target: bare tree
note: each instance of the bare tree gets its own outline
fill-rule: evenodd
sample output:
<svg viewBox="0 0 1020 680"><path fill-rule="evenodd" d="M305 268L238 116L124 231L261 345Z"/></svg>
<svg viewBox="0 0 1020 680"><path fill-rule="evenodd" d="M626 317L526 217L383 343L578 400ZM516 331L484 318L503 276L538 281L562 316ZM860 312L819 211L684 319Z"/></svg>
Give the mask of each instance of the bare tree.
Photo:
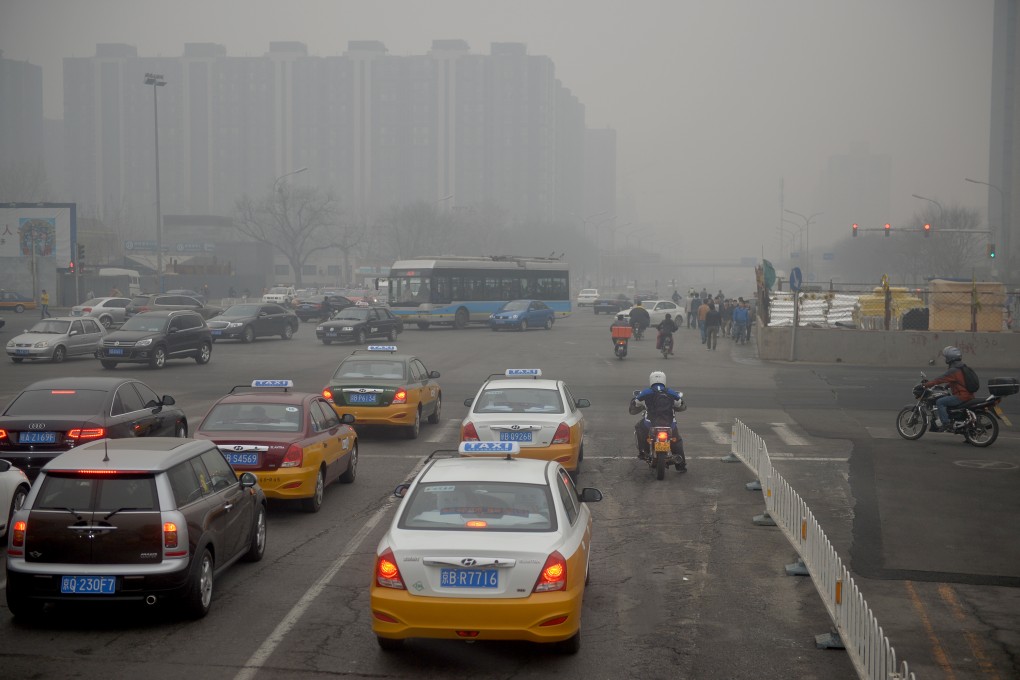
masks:
<svg viewBox="0 0 1020 680"><path fill-rule="evenodd" d="M378 223L380 235L384 236L384 242L377 244L382 254L388 253L390 259L398 259L429 254L442 254L450 252L455 240L454 220L436 206L424 201L417 201L412 203L392 207L381 216Z"/></svg>
<svg viewBox="0 0 1020 680"><path fill-rule="evenodd" d="M340 249L342 268L340 281L344 284L353 283L351 268L351 254L367 241L368 229L364 221L352 219L341 218L333 230L333 234L336 247Z"/></svg>
<svg viewBox="0 0 1020 680"><path fill-rule="evenodd" d="M295 284L300 287L303 282L303 266L311 254L320 250L339 247L330 228L338 222L333 196L314 188L284 185L275 192L263 199L257 201L246 194L238 200L236 206L238 217L235 226L239 232L257 241L268 245L287 258L295 277Z"/></svg>

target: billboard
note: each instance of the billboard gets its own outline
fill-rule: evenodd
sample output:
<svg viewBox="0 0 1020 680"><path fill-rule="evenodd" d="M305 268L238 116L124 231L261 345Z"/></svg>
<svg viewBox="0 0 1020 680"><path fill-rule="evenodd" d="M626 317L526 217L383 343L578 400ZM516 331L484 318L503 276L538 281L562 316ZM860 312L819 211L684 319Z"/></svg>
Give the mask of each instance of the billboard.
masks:
<svg viewBox="0 0 1020 680"><path fill-rule="evenodd" d="M0 205L0 287L37 297L40 290L45 289L53 296L57 291L57 270L68 268L76 248L76 203L6 203Z"/></svg>

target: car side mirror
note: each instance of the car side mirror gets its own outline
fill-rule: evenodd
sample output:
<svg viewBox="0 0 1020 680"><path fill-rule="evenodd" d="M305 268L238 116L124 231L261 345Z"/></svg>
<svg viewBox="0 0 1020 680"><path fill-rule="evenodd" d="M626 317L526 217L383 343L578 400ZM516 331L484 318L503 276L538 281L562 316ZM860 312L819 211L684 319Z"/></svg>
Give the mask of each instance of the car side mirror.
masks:
<svg viewBox="0 0 1020 680"><path fill-rule="evenodd" d="M341 416L340 421L343 424L349 425L354 423L356 419L354 415L350 413L346 413Z"/></svg>
<svg viewBox="0 0 1020 680"><path fill-rule="evenodd" d="M583 503L598 502L603 499L603 494L598 488L585 487L578 495L578 500Z"/></svg>
<svg viewBox="0 0 1020 680"><path fill-rule="evenodd" d="M436 379L440 377L440 373L434 370L429 372L428 376L429 378Z"/></svg>
<svg viewBox="0 0 1020 680"><path fill-rule="evenodd" d="M396 486L394 490L393 495L398 498L403 498L411 485L408 483L403 483Z"/></svg>
<svg viewBox="0 0 1020 680"><path fill-rule="evenodd" d="M239 483L242 488L252 488L257 486L258 480L254 474L250 472L245 472L240 475L239 479Z"/></svg>
<svg viewBox="0 0 1020 680"><path fill-rule="evenodd" d="M171 406L176 404L175 400L172 396L168 395L163 395L161 399L161 404L167 406Z"/></svg>
<svg viewBox="0 0 1020 680"><path fill-rule="evenodd" d="M10 470L13 466L10 461L4 459L0 459L0 472L6 472Z"/></svg>
<svg viewBox="0 0 1020 680"><path fill-rule="evenodd" d="M468 398L464 400L464 404L465 406L470 408L473 402L473 398Z"/></svg>
<svg viewBox="0 0 1020 680"><path fill-rule="evenodd" d="M575 405L579 408L586 408L591 406L590 400L582 398L575 400Z"/></svg>
<svg viewBox="0 0 1020 680"><path fill-rule="evenodd" d="M260 317L264 317L268 315L266 312L261 312L257 315Z"/></svg>
<svg viewBox="0 0 1020 680"><path fill-rule="evenodd" d="M72 330L69 332L69 336L74 336L79 334L77 330Z"/></svg>

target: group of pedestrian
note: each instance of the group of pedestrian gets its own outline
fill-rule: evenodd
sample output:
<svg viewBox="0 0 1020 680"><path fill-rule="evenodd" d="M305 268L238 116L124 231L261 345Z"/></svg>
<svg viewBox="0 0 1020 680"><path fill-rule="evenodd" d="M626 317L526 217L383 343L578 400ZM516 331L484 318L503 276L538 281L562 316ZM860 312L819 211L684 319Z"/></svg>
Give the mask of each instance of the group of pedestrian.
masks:
<svg viewBox="0 0 1020 680"><path fill-rule="evenodd" d="M752 315L748 302L742 297L735 299L727 298L720 289L715 296L711 296L704 287L699 294L693 287L688 292L687 310L688 314L688 328L698 327L702 344L710 351L714 351L717 347L719 336L729 337L739 344L745 344L750 338L750 327Z"/></svg>

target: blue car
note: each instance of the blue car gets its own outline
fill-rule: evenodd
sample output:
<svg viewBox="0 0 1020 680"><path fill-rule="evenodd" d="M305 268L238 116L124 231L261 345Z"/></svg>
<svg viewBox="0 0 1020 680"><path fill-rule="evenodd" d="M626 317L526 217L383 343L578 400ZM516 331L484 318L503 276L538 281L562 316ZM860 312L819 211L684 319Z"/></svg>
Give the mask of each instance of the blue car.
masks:
<svg viewBox="0 0 1020 680"><path fill-rule="evenodd" d="M551 329L555 319L555 311L542 301L523 299L509 301L498 310L490 316L489 324L493 331L509 328L523 331L529 328L543 328L547 330Z"/></svg>

